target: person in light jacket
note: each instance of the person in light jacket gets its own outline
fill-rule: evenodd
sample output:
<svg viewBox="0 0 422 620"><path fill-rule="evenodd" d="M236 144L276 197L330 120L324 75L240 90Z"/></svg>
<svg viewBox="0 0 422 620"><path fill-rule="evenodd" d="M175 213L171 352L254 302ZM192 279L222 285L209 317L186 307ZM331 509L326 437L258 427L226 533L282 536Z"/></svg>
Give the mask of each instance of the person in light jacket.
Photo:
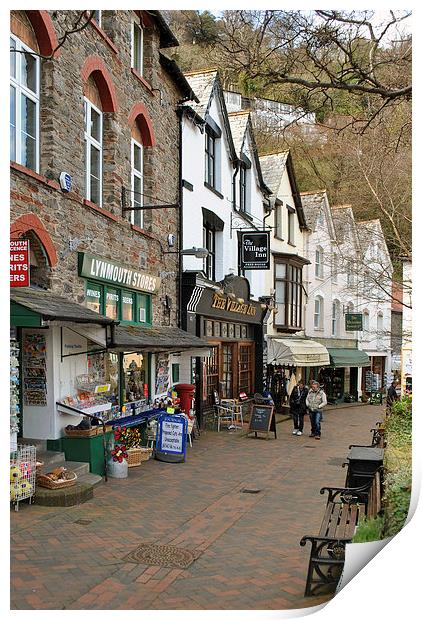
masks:
<svg viewBox="0 0 422 620"><path fill-rule="evenodd" d="M315 439L320 440L321 436L321 420L323 408L327 403L326 395L320 385L317 381L312 381L310 385L310 389L306 398L306 405L309 411L311 426L311 432L310 437L315 437Z"/></svg>

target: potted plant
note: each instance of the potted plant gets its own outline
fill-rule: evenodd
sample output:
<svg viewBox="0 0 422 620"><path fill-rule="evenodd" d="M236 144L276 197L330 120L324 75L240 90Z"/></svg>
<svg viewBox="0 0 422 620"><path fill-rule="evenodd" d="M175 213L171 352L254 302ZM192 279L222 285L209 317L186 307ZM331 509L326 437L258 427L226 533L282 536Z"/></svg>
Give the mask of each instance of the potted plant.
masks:
<svg viewBox="0 0 422 620"><path fill-rule="evenodd" d="M108 460L107 465L108 473L110 477L119 478L128 478L128 454L125 445L122 443L114 443L110 451L110 457Z"/></svg>

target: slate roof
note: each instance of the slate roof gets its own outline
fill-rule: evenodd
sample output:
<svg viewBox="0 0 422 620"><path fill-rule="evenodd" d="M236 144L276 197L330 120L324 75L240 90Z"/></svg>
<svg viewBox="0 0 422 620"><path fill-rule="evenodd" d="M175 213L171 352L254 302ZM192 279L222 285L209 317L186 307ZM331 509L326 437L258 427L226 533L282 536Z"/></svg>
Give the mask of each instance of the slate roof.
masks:
<svg viewBox="0 0 422 620"><path fill-rule="evenodd" d="M198 99L198 103L191 104L192 109L203 118L208 110L210 100L217 76L217 70L210 70L203 72L188 72L184 74L187 81Z"/></svg>
<svg viewBox="0 0 422 620"><path fill-rule="evenodd" d="M289 152L288 150L283 152L260 156L260 160L261 168L264 180L276 197L284 172Z"/></svg>
<svg viewBox="0 0 422 620"><path fill-rule="evenodd" d="M243 145L250 114L247 111L228 113L229 121L234 145L238 156L240 155Z"/></svg>
<svg viewBox="0 0 422 620"><path fill-rule="evenodd" d="M165 48L179 46L179 42L170 28L162 14L161 11L155 10L147 11L154 16L157 22L159 28L160 34L160 48Z"/></svg>
<svg viewBox="0 0 422 620"><path fill-rule="evenodd" d="M323 207L326 197L326 190L321 190L323 191L313 193L307 192L301 194L301 200L303 208L305 214L305 218L308 225L313 231L315 231L317 219L320 212Z"/></svg>
<svg viewBox="0 0 422 620"><path fill-rule="evenodd" d="M131 351L140 350L152 352L167 351L181 351L191 349L209 349L209 344L204 340L181 329L174 327L156 327L126 326L118 325L114 331L114 342L109 345L110 349L125 351Z"/></svg>
<svg viewBox="0 0 422 620"><path fill-rule="evenodd" d="M231 134L237 157L240 158L245 140L245 136L249 127L250 133L250 142L252 153L244 153L245 155L254 160L260 187L267 194L271 193L270 189L263 178L262 171L255 141L249 111L243 111L241 112L237 112L229 113L228 116Z"/></svg>
<svg viewBox="0 0 422 620"><path fill-rule="evenodd" d="M159 55L159 61L161 65L174 79L175 82L184 96L186 100L191 100L199 103L199 101L186 78L179 67L175 61L169 58L160 52Z"/></svg>
<svg viewBox="0 0 422 620"><path fill-rule="evenodd" d="M351 205L336 205L331 207L332 218L334 227L336 233L337 241L342 244L346 239L346 235L347 235L349 231L352 235L355 230L356 232L353 210Z"/></svg>
<svg viewBox="0 0 422 620"><path fill-rule="evenodd" d="M358 236L361 248L364 254L365 254L370 244L372 239L380 235L380 219L375 219L373 220L356 222Z"/></svg>
<svg viewBox="0 0 422 620"><path fill-rule="evenodd" d="M107 324L116 323L111 319L99 314L80 304L70 301L66 298L61 297L54 294L50 291L28 287L30 288L12 289L10 293L10 300L41 315L44 320L54 320L75 322L80 323Z"/></svg>

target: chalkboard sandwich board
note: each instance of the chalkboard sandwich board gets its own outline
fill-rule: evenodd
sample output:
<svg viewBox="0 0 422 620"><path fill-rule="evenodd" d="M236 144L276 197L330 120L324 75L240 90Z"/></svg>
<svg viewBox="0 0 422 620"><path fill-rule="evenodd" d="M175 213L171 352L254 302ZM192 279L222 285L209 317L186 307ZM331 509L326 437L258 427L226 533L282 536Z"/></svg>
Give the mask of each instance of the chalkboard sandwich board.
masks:
<svg viewBox="0 0 422 620"><path fill-rule="evenodd" d="M253 405L248 429L248 433L255 432L255 437L257 437L257 432L266 433L268 439L269 432L274 432L275 438L277 438L276 429L276 423L274 413L274 407L266 405Z"/></svg>

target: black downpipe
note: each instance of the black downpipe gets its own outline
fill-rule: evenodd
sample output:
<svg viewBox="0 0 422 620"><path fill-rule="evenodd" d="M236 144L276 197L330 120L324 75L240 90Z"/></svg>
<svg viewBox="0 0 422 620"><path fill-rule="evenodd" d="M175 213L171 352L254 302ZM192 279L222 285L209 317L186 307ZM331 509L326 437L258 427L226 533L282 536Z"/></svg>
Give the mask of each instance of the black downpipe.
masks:
<svg viewBox="0 0 422 620"><path fill-rule="evenodd" d="M177 113L179 120L179 143L178 147L179 167L178 190L179 196L178 200L179 204L179 224L178 247L179 252L178 255L178 319L177 324L179 328L182 328L182 284L183 262L183 257L181 253L183 249L183 191L182 182L183 178L182 161L183 150L182 149L182 134L183 112L183 107L177 107Z"/></svg>

